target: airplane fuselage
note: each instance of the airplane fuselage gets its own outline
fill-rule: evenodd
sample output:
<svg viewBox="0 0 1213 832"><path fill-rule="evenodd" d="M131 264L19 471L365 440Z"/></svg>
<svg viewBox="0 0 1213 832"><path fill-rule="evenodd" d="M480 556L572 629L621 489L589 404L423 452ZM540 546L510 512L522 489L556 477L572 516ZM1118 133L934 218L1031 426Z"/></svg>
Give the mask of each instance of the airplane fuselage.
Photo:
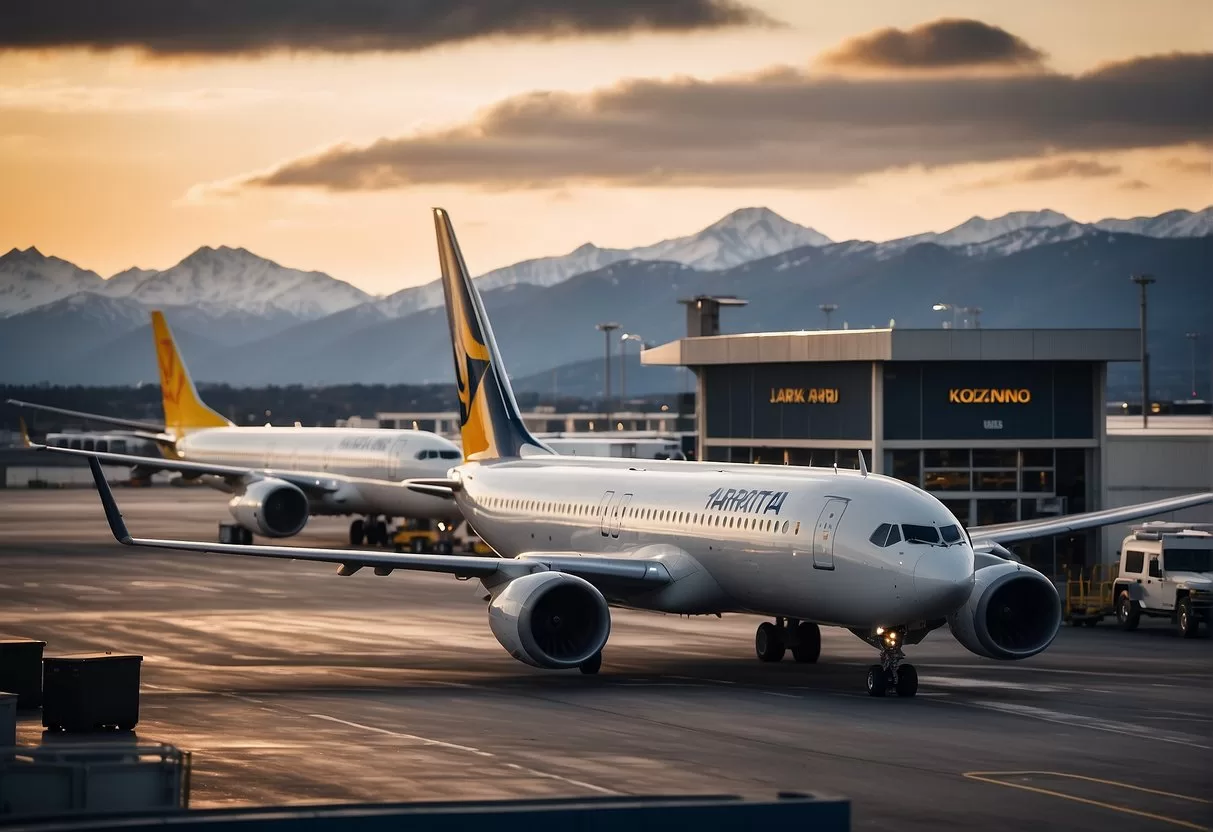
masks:
<svg viewBox="0 0 1213 832"><path fill-rule="evenodd" d="M412 491L401 484L401 480L442 476L463 457L456 445L434 434L422 431L338 428L271 427L230 427L205 428L189 433L177 442L177 457L189 461L342 478L341 487L319 499L311 499L312 514L379 514L394 517L458 518L458 511L450 501Z"/></svg>
<svg viewBox="0 0 1213 832"><path fill-rule="evenodd" d="M707 463L538 457L465 464L452 471L461 484L456 500L476 532L504 557L515 557L557 552L663 561L675 582L644 597L607 597L612 603L676 613L752 612L858 628L939 619L963 605L973 588L974 555L960 523L936 498L893 478L832 469L718 465ZM870 538L883 523L948 529L952 543L915 543L902 538L892 545L875 545Z"/></svg>

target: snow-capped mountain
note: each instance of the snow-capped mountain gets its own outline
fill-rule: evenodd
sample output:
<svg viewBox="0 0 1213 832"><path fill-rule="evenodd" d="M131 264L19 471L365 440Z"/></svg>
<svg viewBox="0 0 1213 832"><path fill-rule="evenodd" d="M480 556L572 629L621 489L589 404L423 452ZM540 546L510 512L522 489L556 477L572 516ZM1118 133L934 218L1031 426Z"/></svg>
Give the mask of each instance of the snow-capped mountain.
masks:
<svg viewBox="0 0 1213 832"><path fill-rule="evenodd" d="M304 320L317 319L370 301L372 296L346 283L319 272L308 272L287 268L243 249L223 246L218 248L202 247L171 268L157 272L132 269L115 276L116 283L107 282L102 292L134 300L148 307L206 305L256 313L285 312Z"/></svg>
<svg viewBox="0 0 1213 832"><path fill-rule="evenodd" d="M1173 210L1154 217L1139 217L1131 219L1105 219L1094 223L1095 227L1107 231L1140 234L1146 236L1165 238L1170 237L1193 237L1213 234L1213 205L1200 211Z"/></svg>
<svg viewBox="0 0 1213 832"><path fill-rule="evenodd" d="M793 223L767 208L743 208L735 211L697 233L631 249L602 248L588 242L566 255L532 259L491 271L476 278L478 287L484 291L522 284L551 287L572 277L627 260L674 262L703 271L717 271L800 247L829 245L831 240L816 230ZM394 318L441 305L443 301L441 285L436 281L420 287L411 287L389 296L379 303L380 309Z"/></svg>
<svg viewBox="0 0 1213 832"><path fill-rule="evenodd" d="M987 257L1004 256L1035 247L1077 238L1099 232L1094 226L1073 222L1067 223L1041 227L1025 227L1008 232L983 242L954 246L949 246L959 252L972 257Z"/></svg>
<svg viewBox="0 0 1213 832"><path fill-rule="evenodd" d="M22 250L14 248L0 258L0 318L16 314L86 291L100 289L104 280L95 272L82 269L69 262L56 257L43 255L35 246Z"/></svg>
<svg viewBox="0 0 1213 832"><path fill-rule="evenodd" d="M146 280L160 272L156 270L131 267L108 278L103 289L104 294L109 297L127 297L132 293Z"/></svg>
<svg viewBox="0 0 1213 832"><path fill-rule="evenodd" d="M960 225L941 233L931 232L915 235L891 242L906 246L928 242L949 247L984 243L1006 234L1028 228L1044 228L1075 223L1072 219L1063 214L1050 210L1032 212L1026 211L1012 212L994 219L975 216Z"/></svg>
<svg viewBox="0 0 1213 832"><path fill-rule="evenodd" d="M704 271L717 271L805 246L824 246L832 242L829 238L813 229L789 221L770 209L749 207L737 210L695 234L629 250L624 254L627 258L641 260L665 260L679 263Z"/></svg>

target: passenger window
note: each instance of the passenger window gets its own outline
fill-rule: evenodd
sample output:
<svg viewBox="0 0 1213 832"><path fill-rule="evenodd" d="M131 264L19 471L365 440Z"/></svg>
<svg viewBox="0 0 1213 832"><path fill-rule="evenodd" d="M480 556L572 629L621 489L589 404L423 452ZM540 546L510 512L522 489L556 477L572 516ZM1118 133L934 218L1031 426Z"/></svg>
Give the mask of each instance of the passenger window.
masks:
<svg viewBox="0 0 1213 832"><path fill-rule="evenodd" d="M887 523L883 523L873 532L869 539L871 543L881 547L885 547L891 525Z"/></svg>
<svg viewBox="0 0 1213 832"><path fill-rule="evenodd" d="M1125 561L1125 573L1139 574L1143 571L1144 561L1144 552L1130 550L1126 552Z"/></svg>
<svg viewBox="0 0 1213 832"><path fill-rule="evenodd" d="M1151 557L1149 561L1149 577L1161 578L1162 574L1159 561L1157 557Z"/></svg>

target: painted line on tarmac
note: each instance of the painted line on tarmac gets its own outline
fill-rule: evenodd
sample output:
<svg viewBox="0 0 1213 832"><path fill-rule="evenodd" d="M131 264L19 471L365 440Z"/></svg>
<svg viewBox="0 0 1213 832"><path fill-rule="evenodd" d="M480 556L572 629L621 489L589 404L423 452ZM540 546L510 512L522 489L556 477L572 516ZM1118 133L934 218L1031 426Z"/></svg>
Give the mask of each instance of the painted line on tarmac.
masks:
<svg viewBox="0 0 1213 832"><path fill-rule="evenodd" d="M323 714L311 713L311 717L383 735L415 741L427 745L465 752L486 758L497 758L497 754L472 747L358 723ZM608 795L620 795L620 792L563 776L530 768L516 763L504 763L508 767L541 778L559 781L582 788Z"/></svg>
<svg viewBox="0 0 1213 832"><path fill-rule="evenodd" d="M1025 717L1053 723L1123 735L1143 740L1152 740L1207 750L1212 747L1183 738L1161 736L1148 728L1132 728L1128 726L1117 726L1101 724L1095 718L1013 703L985 702L957 702L965 706L994 711L1010 715Z"/></svg>
<svg viewBox="0 0 1213 832"><path fill-rule="evenodd" d="M1042 794L1153 820L1201 832L1210 832L1209 828L1186 820L1083 797L1040 787L998 779L1002 777L1029 776L1046 776L1079 780L1161 796L1205 804L1211 802L1202 798L1156 790L1124 783L1068 773L1047 771L995 771L991 772L967 772L962 776L974 781Z"/></svg>

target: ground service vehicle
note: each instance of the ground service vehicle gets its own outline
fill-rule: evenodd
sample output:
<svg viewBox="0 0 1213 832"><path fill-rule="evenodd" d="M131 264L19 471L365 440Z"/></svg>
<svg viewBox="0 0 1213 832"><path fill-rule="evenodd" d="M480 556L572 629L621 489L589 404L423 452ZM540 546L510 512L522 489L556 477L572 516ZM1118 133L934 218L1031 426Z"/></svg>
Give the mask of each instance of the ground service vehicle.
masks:
<svg viewBox="0 0 1213 832"><path fill-rule="evenodd" d="M1119 575L1114 586L1117 619L1124 630L1137 628L1141 615L1171 618L1181 636L1191 638L1197 636L1202 622L1208 637L1213 617L1213 524L1158 522L1135 527L1122 543Z"/></svg>

